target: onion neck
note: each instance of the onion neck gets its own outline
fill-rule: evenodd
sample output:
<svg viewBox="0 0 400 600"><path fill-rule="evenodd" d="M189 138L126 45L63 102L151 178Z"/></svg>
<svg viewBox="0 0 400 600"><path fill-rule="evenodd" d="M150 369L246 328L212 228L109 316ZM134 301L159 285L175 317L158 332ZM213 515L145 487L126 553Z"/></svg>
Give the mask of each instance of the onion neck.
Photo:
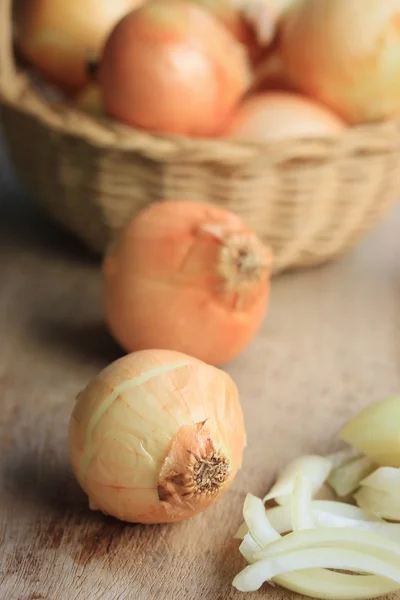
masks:
<svg viewBox="0 0 400 600"><path fill-rule="evenodd" d="M159 499L172 521L175 514L178 519L188 518L194 514L205 510L226 488L232 474L230 461L222 451L216 448L206 425L206 421L195 425L181 427L172 443L168 454L161 469L157 488Z"/></svg>

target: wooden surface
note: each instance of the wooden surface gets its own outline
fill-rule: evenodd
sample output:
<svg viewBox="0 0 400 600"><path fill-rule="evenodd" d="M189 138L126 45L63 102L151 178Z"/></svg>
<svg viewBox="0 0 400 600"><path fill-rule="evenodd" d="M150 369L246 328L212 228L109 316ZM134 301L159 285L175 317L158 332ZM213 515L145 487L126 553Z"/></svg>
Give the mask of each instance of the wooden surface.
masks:
<svg viewBox="0 0 400 600"><path fill-rule="evenodd" d="M260 495L267 489L279 468L296 453L323 452L336 448L335 434L341 425L362 406L400 390L400 212L395 213L351 255L321 269L283 276L275 280L269 317L253 346L228 369L240 387L249 438L243 468L231 491L207 513L181 525L150 527L126 525L90 512L85 499L71 475L66 456L66 430L75 395L106 364L119 356L119 351L103 328L99 299L97 262L15 195L15 190L3 177L0 200L0 594L1 600L226 600L244 597L231 588L232 577L244 566L232 537L240 521L242 503L247 490ZM260 592L247 597L277 599L294 597L279 588L264 587Z"/></svg>

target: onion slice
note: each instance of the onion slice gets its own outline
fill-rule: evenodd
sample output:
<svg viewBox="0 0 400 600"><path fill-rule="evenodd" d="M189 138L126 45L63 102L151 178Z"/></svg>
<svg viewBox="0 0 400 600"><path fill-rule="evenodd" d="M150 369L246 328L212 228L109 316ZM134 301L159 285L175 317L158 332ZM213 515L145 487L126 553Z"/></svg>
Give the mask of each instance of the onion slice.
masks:
<svg viewBox="0 0 400 600"><path fill-rule="evenodd" d="M243 510L243 515L247 526L254 540L262 547L264 547L270 543L280 538L279 534L271 525L267 517L264 505L261 499L256 497L252 494L248 494L245 500Z"/></svg>
<svg viewBox="0 0 400 600"><path fill-rule="evenodd" d="M267 581L289 572L318 567L332 569L346 570L358 572L365 571L388 579L400 585L400 560L388 562L387 560L367 555L362 551L340 549L339 553L337 548L318 547L299 550L278 555L273 555L264 560L259 561L247 567L235 577L233 584L239 591L246 592L256 591ZM332 598L331 591L327 590L327 594Z"/></svg>
<svg viewBox="0 0 400 600"><path fill-rule="evenodd" d="M355 531L351 529L343 528L319 528L311 530L301 531L288 534L277 541L272 543L265 548L258 550L253 557L257 560L261 560L288 552L310 548L327 547L335 547L341 551L345 549L361 551L369 555L395 563L400 567L400 544L395 541L387 539L382 536L370 532L362 531Z"/></svg>
<svg viewBox="0 0 400 600"><path fill-rule="evenodd" d="M328 483L339 497L344 497L350 495L357 489L364 478L372 473L378 467L368 456L359 456L348 461L334 469L331 473L328 479Z"/></svg>
<svg viewBox="0 0 400 600"><path fill-rule="evenodd" d="M285 504L291 501L291 496L297 477L307 478L310 482L313 496L320 489L329 476L332 468L332 462L327 458L316 455L307 455L293 460L283 469L274 485L270 491L264 498L264 502L272 499L281 504Z"/></svg>
<svg viewBox="0 0 400 600"><path fill-rule="evenodd" d="M324 500L313 500L311 504L311 509L316 525L325 526L330 526L363 528L363 522L367 524L365 529L380 533L385 531L386 525L393 532L389 537L400 540L400 525L384 523L380 518L357 507L343 502L339 502ZM282 534L292 531L292 514L290 506L277 506L266 510L266 515L272 526L278 533ZM249 530L246 523L242 523L233 538L242 540ZM379 527L376 531L372 525L379 521Z"/></svg>
<svg viewBox="0 0 400 600"><path fill-rule="evenodd" d="M363 479L361 483L362 485L386 492L395 495L400 496L400 469L392 467L382 467L377 469L367 477Z"/></svg>
<svg viewBox="0 0 400 600"><path fill-rule="evenodd" d="M400 521L400 506L399 497L384 491L370 487L364 486L354 495L354 497L358 505L363 509L371 512L382 518L394 521Z"/></svg>

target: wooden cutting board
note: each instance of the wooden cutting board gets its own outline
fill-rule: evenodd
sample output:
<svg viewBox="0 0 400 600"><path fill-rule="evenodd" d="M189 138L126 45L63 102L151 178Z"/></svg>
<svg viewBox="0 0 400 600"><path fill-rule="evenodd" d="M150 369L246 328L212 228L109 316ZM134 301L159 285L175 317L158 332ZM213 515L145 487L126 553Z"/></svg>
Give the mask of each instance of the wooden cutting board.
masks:
<svg viewBox="0 0 400 600"><path fill-rule="evenodd" d="M249 439L244 465L230 492L205 514L185 523L171 526L129 526L88 510L86 500L71 475L66 456L66 430L75 395L100 369L120 355L103 328L99 300L98 265L35 214L23 212L10 215L1 211L0 232L0 594L1 600L224 600L245 598L231 587L233 577L244 565L232 536L241 520L242 503L247 491L262 495L270 485L279 469L291 458L302 453L325 453L339 446L334 436L343 423L363 406L400 390L400 211L393 215L350 256L322 268L275 279L269 316L254 345L228 369L240 388ZM279 588L266 587L250 597L278 599L295 597Z"/></svg>

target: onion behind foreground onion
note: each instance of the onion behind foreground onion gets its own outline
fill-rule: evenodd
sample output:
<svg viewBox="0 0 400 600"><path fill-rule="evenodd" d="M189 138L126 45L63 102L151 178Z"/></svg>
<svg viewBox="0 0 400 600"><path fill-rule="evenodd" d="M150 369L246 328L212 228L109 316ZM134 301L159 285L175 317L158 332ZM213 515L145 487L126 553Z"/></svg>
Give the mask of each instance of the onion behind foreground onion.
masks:
<svg viewBox="0 0 400 600"><path fill-rule="evenodd" d="M248 229L237 215L210 204L171 200L152 204L141 212L122 232L104 262L103 275L103 293L106 319L112 335L128 351L156 348L164 348L184 352L214 365L224 364L234 358L252 341L264 318L270 287L271 250L265 247L252 230Z"/></svg>
<svg viewBox="0 0 400 600"><path fill-rule="evenodd" d="M155 0L130 14L117 25L107 42L99 69L99 80L103 90L106 108L109 114L129 124L155 132L199 136L212 136L220 133L226 121L251 83L251 74L245 49L219 21L208 11L191 2L180 0Z"/></svg>
<svg viewBox="0 0 400 600"><path fill-rule="evenodd" d="M289 8L283 18L280 39L281 50L287 74L298 89L324 103L352 124L393 118L400 115L400 0L302 0Z"/></svg>
<svg viewBox="0 0 400 600"><path fill-rule="evenodd" d="M130 11L142 4L143 0L20 0L16 4L16 36L18 47L23 55L28 60L51 81L58 84L63 88L74 90L83 86L88 82L87 69L88 56L98 55L107 37L117 21Z"/></svg>
<svg viewBox="0 0 400 600"><path fill-rule="evenodd" d="M206 509L228 489L241 465L245 439L243 417L235 384L227 374L188 356L173 352L160 350L139 352L125 357L113 363L96 377L78 397L71 419L69 433L70 456L74 472L81 486L89 497L90 506L125 521L147 523L175 522L187 519Z"/></svg>

